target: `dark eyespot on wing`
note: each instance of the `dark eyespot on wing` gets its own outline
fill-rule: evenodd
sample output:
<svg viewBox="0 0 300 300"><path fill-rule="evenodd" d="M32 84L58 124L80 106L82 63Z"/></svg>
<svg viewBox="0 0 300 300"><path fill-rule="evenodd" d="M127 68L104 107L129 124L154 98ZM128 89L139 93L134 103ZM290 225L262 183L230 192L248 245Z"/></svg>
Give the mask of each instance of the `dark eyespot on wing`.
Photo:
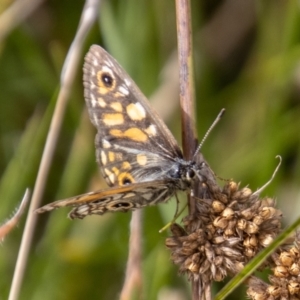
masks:
<svg viewBox="0 0 300 300"><path fill-rule="evenodd" d="M106 73L103 73L101 77L102 81L103 82L105 86L110 87L113 85L113 79L110 74Z"/></svg>

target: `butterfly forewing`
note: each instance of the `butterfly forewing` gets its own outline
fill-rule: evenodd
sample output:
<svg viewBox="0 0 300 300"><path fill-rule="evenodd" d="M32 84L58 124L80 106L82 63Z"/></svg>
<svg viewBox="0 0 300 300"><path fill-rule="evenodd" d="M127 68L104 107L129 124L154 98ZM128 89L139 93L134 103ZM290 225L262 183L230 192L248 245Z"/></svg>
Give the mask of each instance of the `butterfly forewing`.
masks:
<svg viewBox="0 0 300 300"><path fill-rule="evenodd" d="M157 115L150 107L145 97L128 75L114 59L103 49L99 46L93 45L86 56L84 67L84 93L91 120L97 129L96 144L96 156L103 175L110 186L120 185L161 179L174 160L182 157L181 151L174 138L168 129Z"/></svg>

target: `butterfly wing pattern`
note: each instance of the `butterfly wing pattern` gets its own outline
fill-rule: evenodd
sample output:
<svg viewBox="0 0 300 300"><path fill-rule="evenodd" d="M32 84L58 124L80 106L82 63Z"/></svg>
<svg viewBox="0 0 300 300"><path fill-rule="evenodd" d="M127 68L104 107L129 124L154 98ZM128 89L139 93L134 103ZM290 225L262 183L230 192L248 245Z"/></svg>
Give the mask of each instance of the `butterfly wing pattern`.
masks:
<svg viewBox="0 0 300 300"><path fill-rule="evenodd" d="M73 197L48 204L38 209L38 213L52 210L59 207L74 206L73 210L69 213L70 218L83 218L88 215L95 214L102 214L108 211L127 211L167 201L177 190L188 190L196 179L204 181L208 169L205 162L199 163L184 160L182 153L175 139L164 123L150 106L146 98L130 77L115 60L101 46L93 45L86 56L83 71L84 95L90 118L97 131L95 142L97 160L102 174L110 188Z"/></svg>
<svg viewBox="0 0 300 300"><path fill-rule="evenodd" d="M121 185L154 180L164 178L164 174L174 160L182 157L181 151L169 130L149 105L145 97L128 75L112 57L99 46L92 46L85 59L84 72L84 94L91 121L97 129L96 144L96 155L102 174L110 186Z"/></svg>

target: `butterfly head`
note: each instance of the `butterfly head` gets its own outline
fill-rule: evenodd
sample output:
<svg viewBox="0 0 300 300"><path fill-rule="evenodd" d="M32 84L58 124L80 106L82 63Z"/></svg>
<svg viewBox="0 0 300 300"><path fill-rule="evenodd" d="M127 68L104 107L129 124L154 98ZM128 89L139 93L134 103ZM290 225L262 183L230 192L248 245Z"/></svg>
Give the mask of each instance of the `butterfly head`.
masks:
<svg viewBox="0 0 300 300"><path fill-rule="evenodd" d="M181 159L171 170L169 174L173 179L178 178L178 188L182 190L191 189L196 181L201 182L205 182L210 179L214 178L213 173L208 165L203 158L200 162L192 161L186 161Z"/></svg>

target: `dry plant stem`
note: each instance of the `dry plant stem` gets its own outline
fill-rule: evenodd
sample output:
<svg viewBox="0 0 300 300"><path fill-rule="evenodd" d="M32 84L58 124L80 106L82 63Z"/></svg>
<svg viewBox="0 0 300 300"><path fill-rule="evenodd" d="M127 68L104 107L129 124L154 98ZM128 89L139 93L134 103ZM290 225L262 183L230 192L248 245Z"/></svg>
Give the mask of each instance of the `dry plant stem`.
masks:
<svg viewBox="0 0 300 300"><path fill-rule="evenodd" d="M44 0L18 0L14 2L13 2L10 7L3 12L0 17L0 43L3 41L10 32L27 18Z"/></svg>
<svg viewBox="0 0 300 300"><path fill-rule="evenodd" d="M180 97L182 132L183 151L186 159L192 159L196 147L195 130L193 119L194 119L194 88L192 58L192 46L191 27L190 4L189 0L176 0L177 27L178 49L179 66L180 78L179 77L180 85ZM189 200L189 210L192 215L195 209L191 199Z"/></svg>
<svg viewBox="0 0 300 300"><path fill-rule="evenodd" d="M193 71L192 48L191 23L190 8L190 0L176 0L177 22L178 51L180 79L180 101L182 112L182 127L183 149L186 159L192 159L195 149L195 129L193 121L194 117L194 90Z"/></svg>
<svg viewBox="0 0 300 300"><path fill-rule="evenodd" d="M81 49L85 38L96 18L98 10L99 1L94 0L90 1L87 0L83 9L79 27L66 59L61 78L61 86L52 120L50 126L36 181L28 216L25 227L23 236L16 265L12 284L9 297L9 300L14 300L18 299L21 286L23 279L28 257L28 255L36 223L37 217L33 212L40 204L41 199L51 163L57 140L65 111L67 102L78 66L81 62Z"/></svg>
<svg viewBox="0 0 300 300"><path fill-rule="evenodd" d="M182 133L183 151L186 159L192 159L196 147L195 128L193 123L195 107L194 102L195 101L194 94L193 68L192 49L192 40L191 21L190 4L190 0L176 0L177 40L178 38L178 50L180 79L179 77L180 85L180 98ZM200 299L198 287L199 287L199 282L192 281L192 300ZM189 196L188 198L189 214L192 215L195 213L195 200Z"/></svg>
<svg viewBox="0 0 300 300"><path fill-rule="evenodd" d="M142 282L141 259L141 225L142 211L138 210L132 213L132 217L130 225L129 255L126 270L125 281L121 292L120 299L123 300L138 299L142 299Z"/></svg>

